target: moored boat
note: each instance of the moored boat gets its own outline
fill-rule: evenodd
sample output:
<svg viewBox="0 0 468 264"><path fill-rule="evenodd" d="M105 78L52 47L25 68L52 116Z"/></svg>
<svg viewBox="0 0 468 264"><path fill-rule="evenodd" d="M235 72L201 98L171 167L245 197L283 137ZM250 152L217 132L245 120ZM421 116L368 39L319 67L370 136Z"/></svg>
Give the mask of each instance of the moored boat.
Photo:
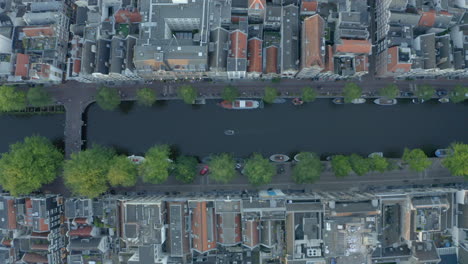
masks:
<svg viewBox="0 0 468 264"><path fill-rule="evenodd" d="M293 159L297 162L299 162L301 159L301 157L304 157L304 154L311 154L309 153L299 153L295 155Z"/></svg>
<svg viewBox="0 0 468 264"><path fill-rule="evenodd" d="M344 104L344 98L338 97L340 98L337 98L333 99L333 103L336 104Z"/></svg>
<svg viewBox="0 0 468 264"><path fill-rule="evenodd" d="M140 156L131 155L131 156L126 157L132 162L135 164L137 164L137 165L142 163L145 159L144 157Z"/></svg>
<svg viewBox="0 0 468 264"><path fill-rule="evenodd" d="M243 109L255 109L260 107L260 105L259 101L253 100L242 100L226 101L227 100L220 102L220 106L226 109L236 109L234 110Z"/></svg>
<svg viewBox="0 0 468 264"><path fill-rule="evenodd" d="M286 155L282 154L275 154L271 156L270 155L270 160L274 162L279 162L279 163L283 162L287 162L290 158Z"/></svg>
<svg viewBox="0 0 468 264"><path fill-rule="evenodd" d="M350 102L353 104L362 104L366 102L366 99L362 98L358 98L354 99Z"/></svg>
<svg viewBox="0 0 468 264"><path fill-rule="evenodd" d="M435 156L441 158L446 157L453 153L454 152L450 149L437 149L435 152Z"/></svg>
<svg viewBox="0 0 468 264"><path fill-rule="evenodd" d="M369 158L378 157L383 157L383 152L372 152L374 153L370 153L368 156Z"/></svg>
<svg viewBox="0 0 468 264"><path fill-rule="evenodd" d="M449 103L450 101L450 99L446 97L442 98L441 97L438 101L441 103Z"/></svg>
<svg viewBox="0 0 468 264"><path fill-rule="evenodd" d="M225 132L225 135L229 135L230 136L235 134L235 131L233 130L225 130L224 134Z"/></svg>
<svg viewBox="0 0 468 264"><path fill-rule="evenodd" d="M301 105L305 102L299 98L294 98L292 101L292 103L296 106L297 106Z"/></svg>
<svg viewBox="0 0 468 264"><path fill-rule="evenodd" d="M397 100L395 99L379 98L374 100L374 103L380 105L393 105L397 104Z"/></svg>

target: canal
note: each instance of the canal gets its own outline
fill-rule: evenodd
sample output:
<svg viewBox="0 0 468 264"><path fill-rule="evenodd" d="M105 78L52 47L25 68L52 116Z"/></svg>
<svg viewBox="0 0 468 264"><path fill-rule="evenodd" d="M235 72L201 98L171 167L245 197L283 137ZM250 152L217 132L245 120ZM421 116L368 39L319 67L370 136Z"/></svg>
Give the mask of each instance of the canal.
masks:
<svg viewBox="0 0 468 264"><path fill-rule="evenodd" d="M254 152L270 155L276 153L292 154L301 151L313 151L323 156L339 153L358 153L364 155L377 151L383 151L386 157L399 157L405 147L424 149L430 156L436 148L444 147L455 141L468 143L468 104L440 104L434 100L418 106L405 100L396 106L380 106L370 103L359 105L333 105L329 99L320 99L315 102L298 107L293 106L290 102L284 104L268 105L263 109L251 110L225 110L216 105L216 101L207 101L206 105L193 106L187 105L180 101L161 102L151 108L141 107L131 103L124 103L118 111L110 112L101 110L96 104L90 106L87 113L87 124L86 133L88 146L94 143L115 147L121 152L132 154L142 154L153 144L170 144L178 153L203 157L212 153L231 152L236 156L245 157ZM235 134L231 136L225 135L225 130L234 130ZM38 121L33 121L26 126L31 130ZM21 138L21 135L11 135L11 139L2 141L11 141L15 138Z"/></svg>

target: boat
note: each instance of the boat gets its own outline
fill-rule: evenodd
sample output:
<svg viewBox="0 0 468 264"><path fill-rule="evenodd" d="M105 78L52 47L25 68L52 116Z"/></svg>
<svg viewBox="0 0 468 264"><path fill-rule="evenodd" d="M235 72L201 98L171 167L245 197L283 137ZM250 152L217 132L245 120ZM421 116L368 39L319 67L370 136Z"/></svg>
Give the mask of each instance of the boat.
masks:
<svg viewBox="0 0 468 264"><path fill-rule="evenodd" d="M137 165L143 163L141 162L145 161L145 158L141 156L138 156L133 155L126 157L132 162Z"/></svg>
<svg viewBox="0 0 468 264"><path fill-rule="evenodd" d="M417 104L421 104L425 102L425 100L421 98L414 98L413 100L412 98L412 103Z"/></svg>
<svg viewBox="0 0 468 264"><path fill-rule="evenodd" d="M296 106L297 106L301 105L305 102L299 98L294 98L292 101L292 103Z"/></svg>
<svg viewBox="0 0 468 264"><path fill-rule="evenodd" d="M253 100L239 100L229 101L225 100L220 103L220 106L226 109L236 109L234 110L241 109L255 109L260 107L260 105L259 101Z"/></svg>
<svg viewBox="0 0 468 264"><path fill-rule="evenodd" d="M374 103L380 105L393 105L397 104L397 100L395 99L379 98L374 100Z"/></svg>
<svg viewBox="0 0 468 264"><path fill-rule="evenodd" d="M273 101L273 103L278 104L285 103L286 101L286 99L282 98L275 98Z"/></svg>
<svg viewBox="0 0 468 264"><path fill-rule="evenodd" d="M229 135L230 136L235 134L235 131L233 130L226 130L224 131L225 135Z"/></svg>
<svg viewBox="0 0 468 264"><path fill-rule="evenodd" d="M301 160L301 156L307 153L299 153L295 155L293 159L297 162L299 162Z"/></svg>
<svg viewBox="0 0 468 264"><path fill-rule="evenodd" d="M446 157L453 153L453 150L451 149L437 149L435 152L435 156L441 158Z"/></svg>
<svg viewBox="0 0 468 264"><path fill-rule="evenodd" d="M334 99L333 100L334 105L335 104L340 104L338 105L343 104L344 104L344 98L336 98Z"/></svg>
<svg viewBox="0 0 468 264"><path fill-rule="evenodd" d="M366 102L366 99L362 98L358 98L354 99L350 102L353 104L362 104Z"/></svg>
<svg viewBox="0 0 468 264"><path fill-rule="evenodd" d="M286 162L290 159L287 155L281 154L275 154L271 156L270 155L270 160L274 162L283 163L281 162Z"/></svg>
<svg viewBox="0 0 468 264"><path fill-rule="evenodd" d="M438 101L441 103L449 103L450 101L450 99L446 97L442 98L441 97Z"/></svg>
<svg viewBox="0 0 468 264"><path fill-rule="evenodd" d="M371 153L367 156L370 158L379 157L383 157L383 152L374 152L372 153Z"/></svg>

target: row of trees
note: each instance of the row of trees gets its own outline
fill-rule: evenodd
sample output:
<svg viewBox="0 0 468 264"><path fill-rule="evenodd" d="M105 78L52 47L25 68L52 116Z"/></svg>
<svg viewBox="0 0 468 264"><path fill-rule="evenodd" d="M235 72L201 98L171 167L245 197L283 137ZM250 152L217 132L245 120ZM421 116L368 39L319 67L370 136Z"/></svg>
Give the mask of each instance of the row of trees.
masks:
<svg viewBox="0 0 468 264"><path fill-rule="evenodd" d="M28 106L39 107L51 105L53 101L51 97L47 91L41 86L37 86L30 88L26 91L20 90L13 86L3 85L0 88L0 112L18 111L24 109Z"/></svg>

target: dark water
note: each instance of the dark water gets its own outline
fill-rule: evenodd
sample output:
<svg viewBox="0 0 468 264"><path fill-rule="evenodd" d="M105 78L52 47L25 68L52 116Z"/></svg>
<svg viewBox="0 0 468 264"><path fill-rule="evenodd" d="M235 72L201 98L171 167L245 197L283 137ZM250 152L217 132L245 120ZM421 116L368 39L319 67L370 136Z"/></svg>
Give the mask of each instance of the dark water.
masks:
<svg viewBox="0 0 468 264"><path fill-rule="evenodd" d="M396 106L380 106L370 103L359 105L333 105L330 100L323 99L297 108L289 102L283 104L271 105L259 110L225 110L216 105L214 101L208 101L206 105L198 106L189 106L180 101L166 102L150 108L142 107L126 103L120 111L110 112L101 110L96 104L89 107L87 132L88 144L96 143L116 147L121 151L131 154L141 154L154 144L170 144L179 153L203 157L211 153L230 152L237 156L247 156L253 152L260 152L265 155L277 153L292 154L299 151L311 151L324 155L343 153L358 153L364 155L376 151L383 151L386 157L398 157L405 147L414 148L423 148L430 156L436 148L444 147L455 141L468 142L468 104L440 104L435 101L417 105L402 101ZM224 131L230 129L236 131L234 136L225 136Z"/></svg>
<svg viewBox="0 0 468 264"><path fill-rule="evenodd" d="M53 141L55 145L63 149L64 128L65 114L37 115L10 115L0 114L0 153L7 152L10 144L23 140L25 136L38 135L46 137Z"/></svg>

